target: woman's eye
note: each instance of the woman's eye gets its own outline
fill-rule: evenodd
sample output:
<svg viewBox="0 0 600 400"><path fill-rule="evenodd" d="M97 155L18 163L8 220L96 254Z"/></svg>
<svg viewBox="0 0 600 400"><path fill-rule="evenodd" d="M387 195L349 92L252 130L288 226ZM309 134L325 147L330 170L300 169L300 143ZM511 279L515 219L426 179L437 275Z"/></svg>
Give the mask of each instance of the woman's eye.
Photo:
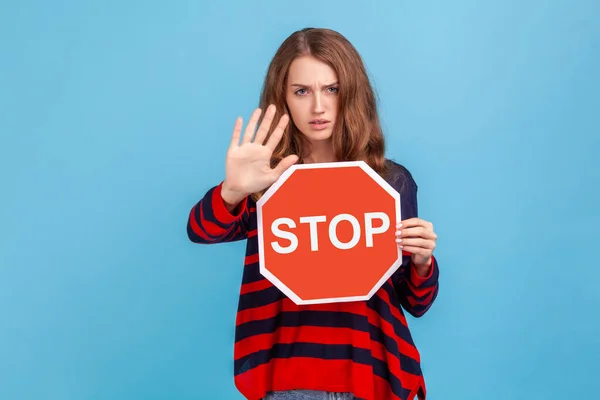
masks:
<svg viewBox="0 0 600 400"><path fill-rule="evenodd" d="M329 91L333 93L338 93L339 89L338 87L331 87L330 86Z"/></svg>
<svg viewBox="0 0 600 400"><path fill-rule="evenodd" d="M297 95L301 95L305 94L305 89L300 89L295 92Z"/></svg>

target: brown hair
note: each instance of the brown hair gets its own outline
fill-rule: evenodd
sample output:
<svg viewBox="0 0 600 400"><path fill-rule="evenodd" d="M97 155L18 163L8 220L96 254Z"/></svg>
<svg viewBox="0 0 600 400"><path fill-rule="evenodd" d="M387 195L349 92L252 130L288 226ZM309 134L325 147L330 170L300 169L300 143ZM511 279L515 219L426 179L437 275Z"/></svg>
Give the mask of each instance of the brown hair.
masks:
<svg viewBox="0 0 600 400"><path fill-rule="evenodd" d="M332 137L334 152L337 161L365 161L374 171L383 176L387 171L385 159L385 144L377 110L376 98L361 57L353 45L341 33L328 29L306 28L295 32L282 43L269 65L261 93L259 107L264 110L271 104L276 104L277 111L273 121L278 121L284 112L289 114L285 100L287 77L290 65L295 58L306 55L310 55L326 63L333 68L338 77L339 89L339 110ZM299 158L298 163L303 163L303 159L307 154L310 145L290 120L281 140L272 155L271 166L275 167L280 160L291 154L296 154ZM252 196L256 200L265 192L263 191Z"/></svg>

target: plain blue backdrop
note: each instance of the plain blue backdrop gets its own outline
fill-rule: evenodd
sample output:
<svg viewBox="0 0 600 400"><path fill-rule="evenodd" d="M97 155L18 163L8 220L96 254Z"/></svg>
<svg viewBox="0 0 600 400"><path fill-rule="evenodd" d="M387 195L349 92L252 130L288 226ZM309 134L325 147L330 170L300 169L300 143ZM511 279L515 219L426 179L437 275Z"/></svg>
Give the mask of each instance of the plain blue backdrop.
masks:
<svg viewBox="0 0 600 400"><path fill-rule="evenodd" d="M600 3L592 0L398 1L365 2L129 1L121 2L81 1L2 0L0 8L0 400L240 399L232 379L233 333L245 244L202 246L189 243L185 229L189 208L223 178L224 158L236 116L248 117L256 105L265 70L278 45L293 31L307 26L332 27L347 36L363 55L379 97L390 156L410 168L419 186L420 216L436 224L441 291L434 307L421 319L408 319L420 351L431 400L464 400L597 398L600 355L600 274L597 251L600 195L599 135Z"/></svg>

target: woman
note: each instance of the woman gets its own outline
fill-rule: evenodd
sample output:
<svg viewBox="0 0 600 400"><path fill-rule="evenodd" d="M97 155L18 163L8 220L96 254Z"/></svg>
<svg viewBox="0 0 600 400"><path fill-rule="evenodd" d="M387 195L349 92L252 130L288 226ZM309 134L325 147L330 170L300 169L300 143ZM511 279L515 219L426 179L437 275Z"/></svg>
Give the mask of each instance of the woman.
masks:
<svg viewBox="0 0 600 400"><path fill-rule="evenodd" d="M432 254L437 238L431 223L417 217L417 186L408 170L384 157L384 144L373 92L359 54L343 36L331 30L310 28L295 32L279 48L267 72L259 108L253 113L242 135L242 118L237 118L226 160L225 180L209 190L190 212L187 228L189 239L196 243L216 243L247 240L246 256L237 315L234 357L235 386L247 399L404 399L425 398L425 386L420 366L420 357L409 332L403 309L418 318L430 308L438 293L438 266ZM259 273L256 230L256 202L264 192L293 163L333 162L363 159L401 194L401 210L404 220L398 225L396 242L402 247L402 266L369 301L297 306Z"/></svg>

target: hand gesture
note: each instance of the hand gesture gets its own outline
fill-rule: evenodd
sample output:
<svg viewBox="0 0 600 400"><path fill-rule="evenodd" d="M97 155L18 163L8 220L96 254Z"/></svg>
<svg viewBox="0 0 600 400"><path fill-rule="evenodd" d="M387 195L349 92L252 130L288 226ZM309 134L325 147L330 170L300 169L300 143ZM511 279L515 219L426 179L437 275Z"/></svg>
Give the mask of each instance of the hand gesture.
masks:
<svg viewBox="0 0 600 400"><path fill-rule="evenodd" d="M434 232L432 223L418 218L412 218L403 221L397 225L396 241L401 249L407 252L411 253L412 262L418 268L426 268L430 266L432 258L432 253L436 246L437 235Z"/></svg>
<svg viewBox="0 0 600 400"><path fill-rule="evenodd" d="M263 190L275 182L285 170L298 161L298 155L290 155L280 161L276 168L271 168L270 163L273 151L282 138L285 128L289 121L289 116L284 114L280 119L276 127L266 143L264 143L274 118L276 109L274 105L270 105L267 109L262 122L256 133L254 140L252 139L262 110L257 108L253 113L246 128L240 145L240 139L243 122L241 116L237 119L234 128L231 143L226 156L226 174L223 186L223 196L228 202L235 203L240 201L248 195Z"/></svg>

